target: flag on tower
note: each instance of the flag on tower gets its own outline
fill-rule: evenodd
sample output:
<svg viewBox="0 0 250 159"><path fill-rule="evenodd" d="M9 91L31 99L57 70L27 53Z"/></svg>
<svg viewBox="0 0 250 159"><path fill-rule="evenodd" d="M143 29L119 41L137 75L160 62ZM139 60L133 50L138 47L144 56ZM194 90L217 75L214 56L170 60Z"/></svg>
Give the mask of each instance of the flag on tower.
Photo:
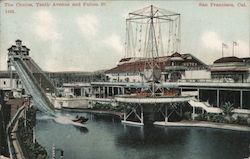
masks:
<svg viewBox="0 0 250 159"><path fill-rule="evenodd" d="M238 43L234 41L233 40L233 44L234 46L238 46Z"/></svg>
<svg viewBox="0 0 250 159"><path fill-rule="evenodd" d="M228 45L224 43L222 43L222 45L224 48L228 48Z"/></svg>
<svg viewBox="0 0 250 159"><path fill-rule="evenodd" d="M234 46L238 46L238 43L234 41L233 40L232 53L233 57L234 55Z"/></svg>
<svg viewBox="0 0 250 159"><path fill-rule="evenodd" d="M222 57L224 57L224 48L228 48L228 45L224 43L222 43Z"/></svg>

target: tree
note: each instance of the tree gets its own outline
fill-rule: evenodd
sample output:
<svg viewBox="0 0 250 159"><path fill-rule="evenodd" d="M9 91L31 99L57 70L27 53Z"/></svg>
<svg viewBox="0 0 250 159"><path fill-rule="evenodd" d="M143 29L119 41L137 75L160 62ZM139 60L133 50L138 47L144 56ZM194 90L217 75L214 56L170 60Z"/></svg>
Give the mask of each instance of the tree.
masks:
<svg viewBox="0 0 250 159"><path fill-rule="evenodd" d="M233 113L234 108L232 103L228 102L227 102L221 107L225 120L228 120L226 121L230 122L232 117L230 117L234 114Z"/></svg>

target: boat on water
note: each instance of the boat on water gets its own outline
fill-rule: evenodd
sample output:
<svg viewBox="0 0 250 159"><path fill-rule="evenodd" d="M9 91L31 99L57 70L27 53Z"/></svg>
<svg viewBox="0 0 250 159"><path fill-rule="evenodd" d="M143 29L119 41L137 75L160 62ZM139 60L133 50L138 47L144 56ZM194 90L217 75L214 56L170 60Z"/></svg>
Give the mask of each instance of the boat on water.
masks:
<svg viewBox="0 0 250 159"><path fill-rule="evenodd" d="M87 122L88 120L89 119L83 116L78 116L77 114L76 119L74 119L71 121L83 124Z"/></svg>

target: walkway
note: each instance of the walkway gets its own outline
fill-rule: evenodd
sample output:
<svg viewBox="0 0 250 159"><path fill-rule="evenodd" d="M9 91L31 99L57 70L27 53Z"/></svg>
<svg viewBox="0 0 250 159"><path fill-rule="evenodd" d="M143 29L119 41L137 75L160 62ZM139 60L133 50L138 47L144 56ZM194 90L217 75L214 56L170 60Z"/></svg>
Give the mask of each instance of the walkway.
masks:
<svg viewBox="0 0 250 159"><path fill-rule="evenodd" d="M18 140L18 137L16 133L18 128L19 119L23 114L24 110L24 106L23 106L19 108L16 114L13 118L8 126L7 130L8 136L8 141L9 151L11 158L13 158L13 154L17 159L25 159L22 149Z"/></svg>
<svg viewBox="0 0 250 159"><path fill-rule="evenodd" d="M118 96L114 98L117 102L126 103L130 103L147 104L155 104L164 103L187 102L192 98L191 96L187 96L173 97L156 97L152 98L148 97L129 96Z"/></svg>
<svg viewBox="0 0 250 159"><path fill-rule="evenodd" d="M208 103L204 102L200 102L195 99L193 99L187 102L193 107L200 108L204 109L207 113L222 113L222 110L219 108L215 107L211 107Z"/></svg>
<svg viewBox="0 0 250 159"><path fill-rule="evenodd" d="M186 121L176 122L172 122L156 121L158 122L154 122L154 125L156 125L170 127L202 127L209 128L224 129L228 130L243 131L250 131L250 127L241 125L228 124L222 123L217 123L201 121Z"/></svg>

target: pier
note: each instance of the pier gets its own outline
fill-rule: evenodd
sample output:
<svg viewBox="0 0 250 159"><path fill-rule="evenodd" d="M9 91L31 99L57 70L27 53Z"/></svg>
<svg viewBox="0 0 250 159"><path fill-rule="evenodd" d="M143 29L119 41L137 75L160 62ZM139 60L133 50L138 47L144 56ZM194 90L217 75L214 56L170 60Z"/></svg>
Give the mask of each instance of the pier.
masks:
<svg viewBox="0 0 250 159"><path fill-rule="evenodd" d="M151 114L151 117L156 112L160 112L160 113L164 118L167 123L168 119L173 112L177 112L178 114L182 116L182 112L181 114L182 109L181 107L183 103L188 102L192 97L189 96L185 97L156 97L152 98L148 97L147 98L143 97L131 96L120 96L115 98L116 100L119 104L124 106L124 118L122 122L125 123L131 124L144 125L144 113L147 112ZM133 120L129 119L129 118L134 115L137 119L137 123L135 119ZM169 108L174 108L175 105L175 109L170 110ZM177 110L177 106L180 106L179 110Z"/></svg>

